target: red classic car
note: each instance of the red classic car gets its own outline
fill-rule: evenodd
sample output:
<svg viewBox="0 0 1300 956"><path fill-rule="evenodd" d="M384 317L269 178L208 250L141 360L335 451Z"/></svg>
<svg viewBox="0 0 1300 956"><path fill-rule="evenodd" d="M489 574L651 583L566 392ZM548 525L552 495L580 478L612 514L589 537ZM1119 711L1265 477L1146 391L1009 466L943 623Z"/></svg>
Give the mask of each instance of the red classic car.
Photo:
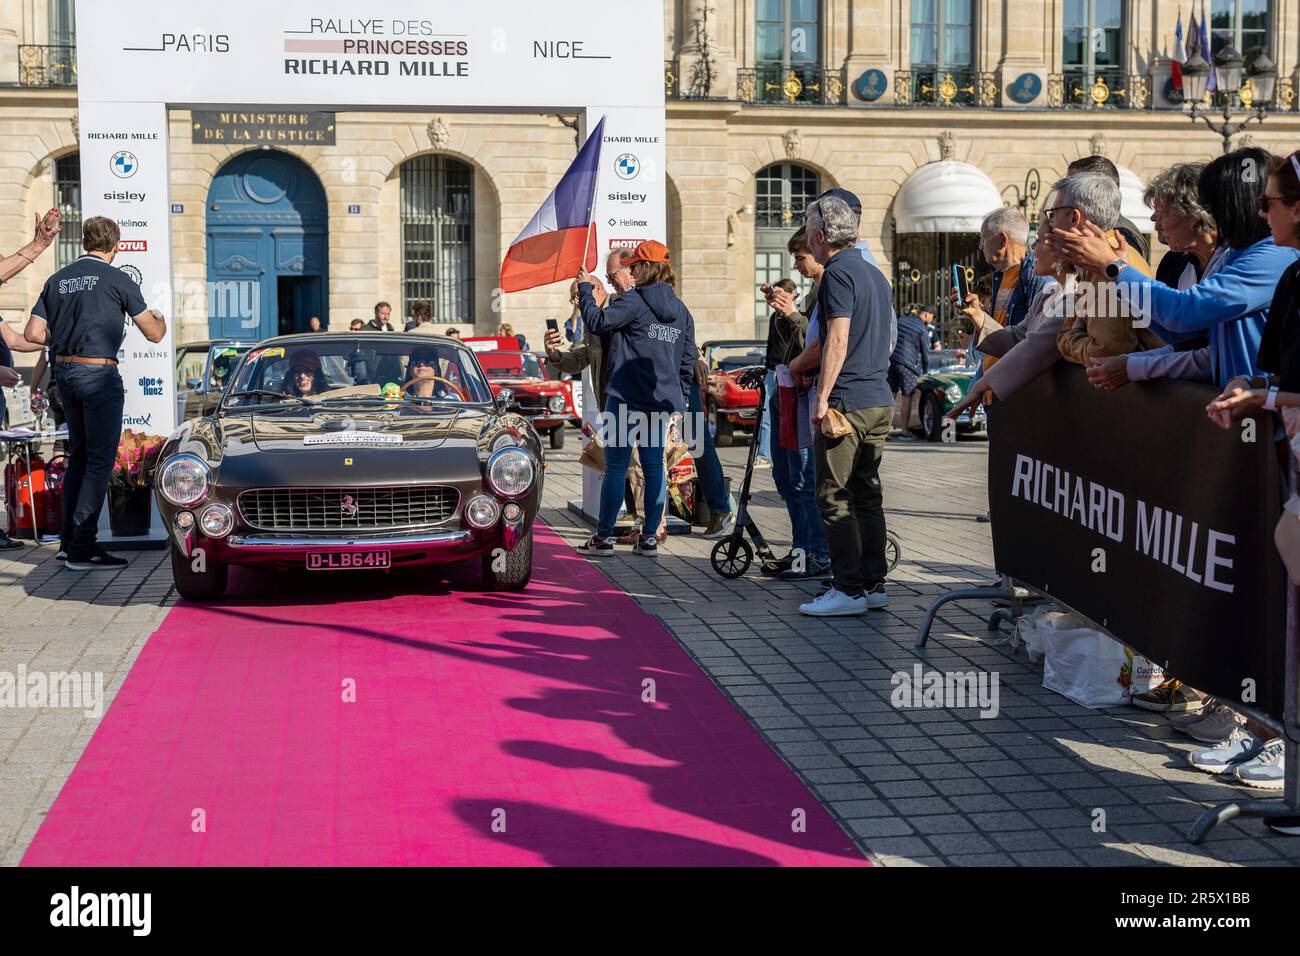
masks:
<svg viewBox="0 0 1300 956"><path fill-rule="evenodd" d="M741 369L765 363L766 343L758 340L727 340L704 343L701 350L710 370L704 395L706 420L714 435L715 445L722 447L731 446L736 428L752 432L757 419L759 396L758 390L742 388L736 380Z"/></svg>
<svg viewBox="0 0 1300 956"><path fill-rule="evenodd" d="M566 424L579 416L573 403L573 382L550 379L539 354L514 349L509 350L498 347L516 340L496 337L472 337L461 340L473 350L495 396L504 388L510 391L521 415L529 420L537 432L548 434L551 449L564 447Z"/></svg>

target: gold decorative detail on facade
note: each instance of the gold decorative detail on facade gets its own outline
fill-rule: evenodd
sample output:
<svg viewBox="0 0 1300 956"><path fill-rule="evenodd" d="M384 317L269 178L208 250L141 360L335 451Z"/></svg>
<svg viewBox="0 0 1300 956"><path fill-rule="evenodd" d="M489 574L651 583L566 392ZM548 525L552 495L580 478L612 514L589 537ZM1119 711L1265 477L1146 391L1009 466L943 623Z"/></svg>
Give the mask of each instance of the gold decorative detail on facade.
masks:
<svg viewBox="0 0 1300 956"><path fill-rule="evenodd" d="M1242 83L1238 95L1242 106L1246 109L1251 109L1254 97L1254 93L1251 79L1247 78Z"/></svg>
<svg viewBox="0 0 1300 956"><path fill-rule="evenodd" d="M738 93L741 100L747 102L752 102L755 97L755 77L746 75L738 83Z"/></svg>
<svg viewBox="0 0 1300 956"><path fill-rule="evenodd" d="M1102 76L1098 75L1089 91L1089 96L1095 105L1100 106L1104 105L1111 97L1111 91L1105 80ZM1123 93L1122 89L1119 93Z"/></svg>
<svg viewBox="0 0 1300 956"><path fill-rule="evenodd" d="M671 63L665 66L664 80L665 82L665 93L666 97L670 98L674 96L676 90L677 78L672 68Z"/></svg>
<svg viewBox="0 0 1300 956"><path fill-rule="evenodd" d="M950 106L960 90L950 73L946 73L938 86L938 93L940 98L945 106Z"/></svg>

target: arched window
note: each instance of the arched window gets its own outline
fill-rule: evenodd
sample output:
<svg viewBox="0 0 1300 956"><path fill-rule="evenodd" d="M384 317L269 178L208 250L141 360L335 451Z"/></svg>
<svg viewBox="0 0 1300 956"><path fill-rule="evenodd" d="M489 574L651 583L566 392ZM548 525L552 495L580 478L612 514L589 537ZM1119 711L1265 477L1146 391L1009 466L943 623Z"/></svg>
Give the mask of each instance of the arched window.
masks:
<svg viewBox="0 0 1300 956"><path fill-rule="evenodd" d="M1211 53L1216 53L1229 43L1243 54L1248 65L1261 51L1269 52L1271 46L1270 27L1270 0L1213 0L1210 17Z"/></svg>
<svg viewBox="0 0 1300 956"><path fill-rule="evenodd" d="M81 218L81 178L78 152L72 152L55 161L52 204L61 214L61 231L55 239L55 267L60 269L74 261L82 252L81 245L82 227Z"/></svg>
<svg viewBox="0 0 1300 956"><path fill-rule="evenodd" d="M473 224L473 170L468 164L447 156L427 155L405 161L400 170L400 210L403 317L409 317L414 302L423 300L432 303L434 322L452 324L474 324Z"/></svg>
<svg viewBox="0 0 1300 956"><path fill-rule="evenodd" d="M755 227L755 281L754 298L755 333L760 338L766 338L768 311L765 299L758 288L763 284L771 284L782 278L792 278L798 285L802 296L810 285L793 271L793 259L787 248L790 238L804 223L804 213L808 204L814 201L821 192L820 177L816 171L794 163L777 163L760 170L756 178Z"/></svg>

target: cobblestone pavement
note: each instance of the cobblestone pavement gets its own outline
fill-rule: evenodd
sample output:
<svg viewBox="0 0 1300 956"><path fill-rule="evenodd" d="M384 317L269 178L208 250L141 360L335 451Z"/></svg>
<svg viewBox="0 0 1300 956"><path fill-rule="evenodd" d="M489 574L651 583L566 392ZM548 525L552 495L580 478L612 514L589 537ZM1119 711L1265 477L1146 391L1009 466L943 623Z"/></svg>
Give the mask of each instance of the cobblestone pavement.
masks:
<svg viewBox="0 0 1300 956"><path fill-rule="evenodd" d="M986 444L978 438L953 445L889 444L882 469L890 524L903 540L903 560L890 579L891 607L862 618L819 620L798 616L797 605L817 590L815 582L788 585L751 575L728 584L708 568L710 543L696 536L671 538L657 563L625 551L598 564L613 581L656 615L874 859L887 865L1288 865L1300 860L1300 841L1272 837L1259 821L1236 820L1224 825L1200 849L1185 842L1186 828L1206 806L1244 793L1187 766L1190 741L1173 735L1162 717L1132 708L1091 712L1041 687L1041 669L986 639L986 604L947 605L931 640L924 665L941 671L980 669L999 674L1002 709L995 719L980 719L975 711L899 710L890 705L891 675L919 661L911 645L928 602L947 588L992 578L989 527L972 519L985 505ZM62 570L48 546L0 555L0 671L102 671L107 708L142 646L175 601L162 551L130 553L131 567L114 574L75 575ZM97 719L71 709L0 709L0 864L16 864L96 728ZM580 494L576 440L551 455L543 517L574 544L590 531L565 505ZM756 478L755 519L782 546L788 523L767 470ZM726 471L739 480L745 448L722 450ZM1105 810L1105 833L1092 830L1097 808Z"/></svg>

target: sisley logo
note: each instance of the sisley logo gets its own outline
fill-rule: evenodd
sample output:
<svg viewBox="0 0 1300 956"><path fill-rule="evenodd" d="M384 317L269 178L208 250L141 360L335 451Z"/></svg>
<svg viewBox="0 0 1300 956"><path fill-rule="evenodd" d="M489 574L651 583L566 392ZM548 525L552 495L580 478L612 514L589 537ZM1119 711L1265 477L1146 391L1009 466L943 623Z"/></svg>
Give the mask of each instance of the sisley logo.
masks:
<svg viewBox="0 0 1300 956"><path fill-rule="evenodd" d="M624 202L646 202L646 194L636 193L608 193L607 197L609 201Z"/></svg>
<svg viewBox="0 0 1300 956"><path fill-rule="evenodd" d="M122 192L107 192L103 194L103 200L124 203L143 202L146 195L145 193Z"/></svg>

